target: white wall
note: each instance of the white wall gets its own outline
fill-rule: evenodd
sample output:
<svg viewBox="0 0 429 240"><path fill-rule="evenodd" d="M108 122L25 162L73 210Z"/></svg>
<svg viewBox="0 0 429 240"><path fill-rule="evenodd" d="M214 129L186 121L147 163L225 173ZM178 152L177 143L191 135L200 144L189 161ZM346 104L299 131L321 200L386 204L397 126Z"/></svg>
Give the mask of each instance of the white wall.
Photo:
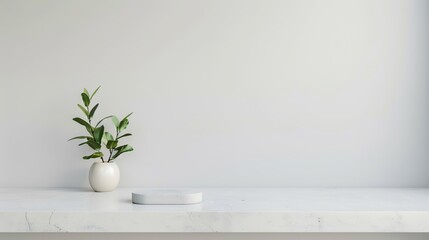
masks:
<svg viewBox="0 0 429 240"><path fill-rule="evenodd" d="M229 234L221 233L183 233L179 234L173 233L158 234L154 233L78 233L41 233L29 234L23 233L19 234L9 233L4 234L0 234L0 239L15 240L55 240L59 239L70 240L114 240L118 239L135 240L212 240L216 240L220 239L225 240L264 240L268 239L273 240L345 240L405 240L427 240L429 236L427 233L227 233Z"/></svg>
<svg viewBox="0 0 429 240"><path fill-rule="evenodd" d="M271 186L429 186L429 131L428 127L429 113L429 2L424 0L287 0L283 1L251 0L58 1L0 0L0 147L1 153L0 186L88 186L86 175L91 162L82 160L81 156L87 152L66 140L85 131L70 120L81 112L76 106L83 86L91 89L103 85L96 100L101 103L99 115L134 113L129 130L136 135L130 142L136 150L117 161L122 171L121 186Z"/></svg>

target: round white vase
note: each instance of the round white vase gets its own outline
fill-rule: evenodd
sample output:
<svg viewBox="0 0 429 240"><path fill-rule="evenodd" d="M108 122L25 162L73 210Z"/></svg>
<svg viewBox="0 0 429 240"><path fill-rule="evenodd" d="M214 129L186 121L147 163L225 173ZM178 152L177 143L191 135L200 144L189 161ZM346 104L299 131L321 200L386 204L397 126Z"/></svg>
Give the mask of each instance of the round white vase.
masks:
<svg viewBox="0 0 429 240"><path fill-rule="evenodd" d="M112 162L108 163L98 162L94 162L91 167L89 173L89 181L90 185L94 191L99 192L104 192L113 191L118 186L120 178L120 172L118 167L116 163Z"/></svg>

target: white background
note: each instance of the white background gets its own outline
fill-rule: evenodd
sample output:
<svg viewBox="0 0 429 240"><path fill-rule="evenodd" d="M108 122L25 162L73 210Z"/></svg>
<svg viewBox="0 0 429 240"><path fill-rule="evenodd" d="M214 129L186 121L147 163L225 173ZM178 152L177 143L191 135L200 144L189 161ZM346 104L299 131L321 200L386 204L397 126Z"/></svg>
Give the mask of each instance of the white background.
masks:
<svg viewBox="0 0 429 240"><path fill-rule="evenodd" d="M429 186L429 100L429 26L429 2L414 0L290 0L280 1L252 0L62 1L0 1L0 148L1 154L0 187L33 187L88 186L87 175L91 162L80 158L89 152L66 139L86 132L70 119L81 114L77 106L83 86L91 90L103 85L94 101L101 102L97 118L111 114L122 116L132 111L129 129L135 136L129 139L136 151L124 155L117 161L122 172L121 186L176 187L219 187L394 186Z"/></svg>

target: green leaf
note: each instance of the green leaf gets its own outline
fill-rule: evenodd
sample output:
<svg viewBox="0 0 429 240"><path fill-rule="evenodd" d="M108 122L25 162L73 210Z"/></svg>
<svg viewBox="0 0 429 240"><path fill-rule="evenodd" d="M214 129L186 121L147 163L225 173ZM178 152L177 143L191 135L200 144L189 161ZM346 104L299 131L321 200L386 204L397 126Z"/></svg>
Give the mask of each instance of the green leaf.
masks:
<svg viewBox="0 0 429 240"><path fill-rule="evenodd" d="M79 139L84 139L93 138L89 136L76 136L78 137L74 137L68 140L69 141Z"/></svg>
<svg viewBox="0 0 429 240"><path fill-rule="evenodd" d="M88 116L89 119L93 119L92 118L95 112L99 105L98 102L91 110Z"/></svg>
<svg viewBox="0 0 429 240"><path fill-rule="evenodd" d="M99 158L104 156L102 152L96 152L88 156L84 156L83 159L87 160L93 158Z"/></svg>
<svg viewBox="0 0 429 240"><path fill-rule="evenodd" d="M89 140L85 143L93 149L95 150L99 150L101 147L101 145L93 140L93 139Z"/></svg>
<svg viewBox="0 0 429 240"><path fill-rule="evenodd" d="M119 125L120 123L117 117L116 116L112 116L112 121L114 124L117 130L119 127Z"/></svg>
<svg viewBox="0 0 429 240"><path fill-rule="evenodd" d="M92 136L93 132L92 134L93 129L92 129L91 125L84 120L80 118L76 117L77 118L73 118L73 120L82 125L86 127L87 130Z"/></svg>
<svg viewBox="0 0 429 240"><path fill-rule="evenodd" d="M102 86L97 87L97 88L90 97L90 100L92 100L92 99L97 92L100 88ZM89 97L89 94L88 95Z"/></svg>
<svg viewBox="0 0 429 240"><path fill-rule="evenodd" d="M97 123L95 127L99 127L97 126L104 120L113 116L108 116L102 119Z"/></svg>
<svg viewBox="0 0 429 240"><path fill-rule="evenodd" d="M94 150L99 150L101 147L101 145L97 143L91 138L90 140L89 138L87 142L80 143L79 146L85 145L85 144L92 148Z"/></svg>
<svg viewBox="0 0 429 240"><path fill-rule="evenodd" d="M101 144L101 142L104 132L104 127L102 124L102 126L95 129L94 132L94 139L97 143Z"/></svg>
<svg viewBox="0 0 429 240"><path fill-rule="evenodd" d="M73 118L73 120L84 126L90 126L89 123L88 123L84 120L80 118L76 117L77 118Z"/></svg>
<svg viewBox="0 0 429 240"><path fill-rule="evenodd" d="M85 87L84 89L84 93L88 96L90 96L90 95L87 89Z"/></svg>
<svg viewBox="0 0 429 240"><path fill-rule="evenodd" d="M126 119L134 113L132 112L130 113L126 116L123 118Z"/></svg>
<svg viewBox="0 0 429 240"><path fill-rule="evenodd" d="M86 116L87 118L89 115L89 114L86 108L85 109L82 105L78 104L77 103L78 106Z"/></svg>
<svg viewBox="0 0 429 240"><path fill-rule="evenodd" d="M110 140L114 140L113 135L108 132L104 132L103 139L104 142L106 142Z"/></svg>
<svg viewBox="0 0 429 240"><path fill-rule="evenodd" d="M117 151L113 157L111 158L113 159L117 158L117 157L126 152L134 151L133 150L133 148L129 145L123 145L114 149L117 150Z"/></svg>
<svg viewBox="0 0 429 240"><path fill-rule="evenodd" d="M109 149L113 149L117 146L118 142L117 140L109 140L106 145L106 148Z"/></svg>
<svg viewBox="0 0 429 240"><path fill-rule="evenodd" d="M126 118L125 118L120 122L119 127L118 129L119 131L120 132L126 129L129 123L129 120Z"/></svg>
<svg viewBox="0 0 429 240"><path fill-rule="evenodd" d="M81 94L81 96L84 104L87 108L90 104L90 100L88 95L84 93Z"/></svg>
<svg viewBox="0 0 429 240"><path fill-rule="evenodd" d="M117 139L124 138L122 137L132 136L132 134L131 133L127 133L125 134L124 134L118 137Z"/></svg>
<svg viewBox="0 0 429 240"><path fill-rule="evenodd" d="M102 143L103 142L105 144L107 144L108 141L113 141L114 139L112 135L113 134L108 133L110 132L105 132L103 135Z"/></svg>
<svg viewBox="0 0 429 240"><path fill-rule="evenodd" d="M118 127L117 127L119 132L120 132L126 129L129 123L128 117L134 113L132 112L130 113L121 120Z"/></svg>

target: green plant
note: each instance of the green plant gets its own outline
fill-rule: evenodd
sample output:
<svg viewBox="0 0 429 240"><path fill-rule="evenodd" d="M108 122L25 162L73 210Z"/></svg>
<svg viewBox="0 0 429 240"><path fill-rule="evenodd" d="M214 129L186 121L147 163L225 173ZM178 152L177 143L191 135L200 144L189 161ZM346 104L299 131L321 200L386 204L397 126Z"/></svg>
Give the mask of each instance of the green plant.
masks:
<svg viewBox="0 0 429 240"><path fill-rule="evenodd" d="M99 105L98 103L91 108L91 102L94 96L100 88L100 85L91 95L86 88L81 95L83 106L81 104L77 104L85 116L87 120L77 117L73 118L74 121L85 127L89 135L83 136L77 136L68 140L87 140L79 144L79 146L87 145L96 152L82 158L86 160L100 158L104 162L110 162L114 160L123 153L133 151L133 149L129 144L119 145L119 140L125 137L132 136L132 133L123 133L129 124L128 118L132 113L129 114L120 121L116 116L112 115L105 117L98 121L96 125L93 125L92 121L95 113ZM115 134L109 133L101 123L105 120L111 118L115 128ZM103 152L103 146L108 154L108 158L104 158L106 156Z"/></svg>

